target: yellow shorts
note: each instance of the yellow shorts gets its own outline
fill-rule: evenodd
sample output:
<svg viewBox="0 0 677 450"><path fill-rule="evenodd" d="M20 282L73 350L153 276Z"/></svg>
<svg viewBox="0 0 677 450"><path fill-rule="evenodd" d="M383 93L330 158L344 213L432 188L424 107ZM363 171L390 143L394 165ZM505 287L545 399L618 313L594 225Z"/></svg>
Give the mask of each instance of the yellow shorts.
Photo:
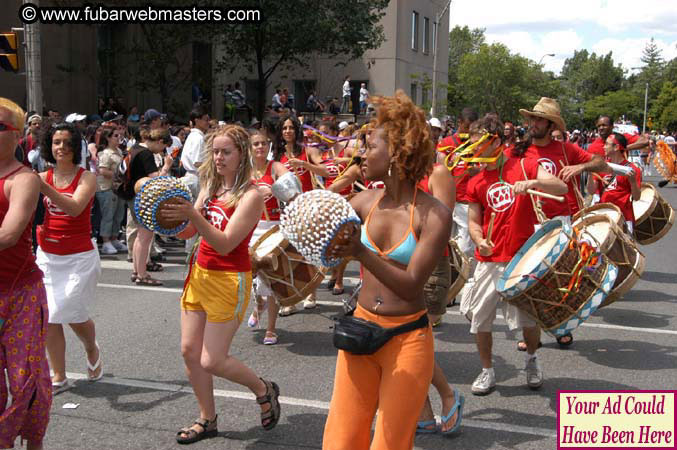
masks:
<svg viewBox="0 0 677 450"><path fill-rule="evenodd" d="M205 269L194 263L188 281L181 298L181 309L187 311L205 311L209 322L226 322L236 318L241 323L248 306L252 285L252 272L233 272Z"/></svg>

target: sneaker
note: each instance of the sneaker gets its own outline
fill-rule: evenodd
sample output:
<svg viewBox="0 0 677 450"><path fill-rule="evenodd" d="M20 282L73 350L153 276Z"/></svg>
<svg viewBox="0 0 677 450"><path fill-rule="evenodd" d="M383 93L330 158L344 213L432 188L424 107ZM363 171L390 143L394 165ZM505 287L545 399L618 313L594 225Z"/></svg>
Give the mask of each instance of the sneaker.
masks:
<svg viewBox="0 0 677 450"><path fill-rule="evenodd" d="M101 249L101 253L107 255L112 255L117 254L118 250L114 247L112 243L110 241L104 243Z"/></svg>
<svg viewBox="0 0 677 450"><path fill-rule="evenodd" d="M128 249L126 245L118 240L113 240L115 241L111 241L112 244L118 252L128 252Z"/></svg>
<svg viewBox="0 0 677 450"><path fill-rule="evenodd" d="M485 395L491 392L496 386L495 375L494 371L483 370L476 378L472 385L471 390L474 395Z"/></svg>
<svg viewBox="0 0 677 450"><path fill-rule="evenodd" d="M540 362L536 356L532 356L527 362L525 370L526 372L527 385L532 389L537 389L541 387L543 383L543 373L541 367Z"/></svg>
<svg viewBox="0 0 677 450"><path fill-rule="evenodd" d="M279 311L279 316L283 317L288 316L296 312L297 312L296 305L291 305L293 306L289 306L281 307Z"/></svg>
<svg viewBox="0 0 677 450"><path fill-rule="evenodd" d="M313 309L317 307L316 300L314 297L307 297L303 302L303 308L306 309Z"/></svg>
<svg viewBox="0 0 677 450"><path fill-rule="evenodd" d="M661 187L661 188L666 186L669 182L669 180L663 180L659 182L658 181L658 186Z"/></svg>

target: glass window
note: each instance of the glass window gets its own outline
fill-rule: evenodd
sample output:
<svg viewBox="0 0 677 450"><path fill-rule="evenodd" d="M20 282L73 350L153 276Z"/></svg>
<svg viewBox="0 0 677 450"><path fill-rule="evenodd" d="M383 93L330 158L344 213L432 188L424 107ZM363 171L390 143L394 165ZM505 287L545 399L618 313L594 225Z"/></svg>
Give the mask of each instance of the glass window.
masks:
<svg viewBox="0 0 677 450"><path fill-rule="evenodd" d="M412 33L411 42L412 50L417 51L418 49L418 25L419 13L415 11L412 12L412 16L411 33Z"/></svg>
<svg viewBox="0 0 677 450"><path fill-rule="evenodd" d="M425 54L429 53L429 43L430 25L430 21L428 17L424 17L423 38L422 46L422 50Z"/></svg>
<svg viewBox="0 0 677 450"><path fill-rule="evenodd" d="M432 49L433 55L436 51L436 47L437 31L437 23L435 22L433 23L432 38Z"/></svg>
<svg viewBox="0 0 677 450"><path fill-rule="evenodd" d="M410 88L410 95L411 99L414 104L417 104L417 84L415 83L411 83Z"/></svg>

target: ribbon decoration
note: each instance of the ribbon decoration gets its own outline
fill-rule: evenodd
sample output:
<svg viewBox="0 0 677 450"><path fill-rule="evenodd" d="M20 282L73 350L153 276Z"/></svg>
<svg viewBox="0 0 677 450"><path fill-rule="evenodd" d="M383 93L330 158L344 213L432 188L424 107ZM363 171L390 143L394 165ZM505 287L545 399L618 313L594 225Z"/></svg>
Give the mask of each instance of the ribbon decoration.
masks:
<svg viewBox="0 0 677 450"><path fill-rule="evenodd" d="M498 136L484 133L480 139L472 144L468 140L458 147L445 158L445 165L450 172L463 160L466 164L466 168L468 163L485 163L490 164L496 162L502 153L502 146L497 147L495 154L488 157L480 157L493 143ZM453 158L450 165L449 158Z"/></svg>

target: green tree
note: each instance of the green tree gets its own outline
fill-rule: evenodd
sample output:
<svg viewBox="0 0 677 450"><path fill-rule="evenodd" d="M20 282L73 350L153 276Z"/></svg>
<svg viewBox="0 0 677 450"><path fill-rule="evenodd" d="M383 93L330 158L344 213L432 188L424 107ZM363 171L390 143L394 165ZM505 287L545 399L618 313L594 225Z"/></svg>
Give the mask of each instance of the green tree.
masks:
<svg viewBox="0 0 677 450"><path fill-rule="evenodd" d="M644 93L646 84L649 83L648 95L650 105L656 97L657 97L663 84L663 77L666 66L661 50L656 45L653 36L643 50L641 60L644 65L636 78L636 82L633 88L639 93Z"/></svg>
<svg viewBox="0 0 677 450"><path fill-rule="evenodd" d="M642 103L633 90L626 89L615 91L610 91L602 95L592 98L584 103L583 115L586 125L593 126L596 119L601 115L609 115L613 121L623 116L627 119L631 120L635 123L642 123L643 110Z"/></svg>
<svg viewBox="0 0 677 450"><path fill-rule="evenodd" d="M448 76L447 99L449 107L448 111L457 111L466 106L465 101L464 92L458 82L458 74L462 59L466 54L478 52L481 45L485 43L484 29L478 28L471 29L467 26L462 27L456 26L450 31Z"/></svg>
<svg viewBox="0 0 677 450"><path fill-rule="evenodd" d="M226 54L218 64L225 69L233 71L241 66L256 74L259 95L256 107L257 115L262 118L266 100L265 94L269 79L277 69L293 67L308 67L309 55L318 53L337 60L339 64L361 57L366 50L379 47L384 40L383 27L379 24L389 0L371 0L367 2L355 0L323 2L312 0L297 0L291 4L275 0L240 0L226 2L231 6L260 8L265 16L259 24L226 24L222 26L218 41Z"/></svg>
<svg viewBox="0 0 677 450"><path fill-rule="evenodd" d="M518 112L519 108L529 108L535 104L541 96L552 96L555 88L548 75L542 72L541 67L533 61L519 55L511 54L508 48L503 44L495 43L490 45L482 44L477 52L467 53L462 57L458 72L458 79L457 86L463 94L463 100L481 112L496 112L503 120L514 120L519 119Z"/></svg>
<svg viewBox="0 0 677 450"><path fill-rule="evenodd" d="M660 93L653 103L650 112L650 117L652 117L654 122L654 127L660 130L672 131L677 130L677 84L667 81L663 83Z"/></svg>

